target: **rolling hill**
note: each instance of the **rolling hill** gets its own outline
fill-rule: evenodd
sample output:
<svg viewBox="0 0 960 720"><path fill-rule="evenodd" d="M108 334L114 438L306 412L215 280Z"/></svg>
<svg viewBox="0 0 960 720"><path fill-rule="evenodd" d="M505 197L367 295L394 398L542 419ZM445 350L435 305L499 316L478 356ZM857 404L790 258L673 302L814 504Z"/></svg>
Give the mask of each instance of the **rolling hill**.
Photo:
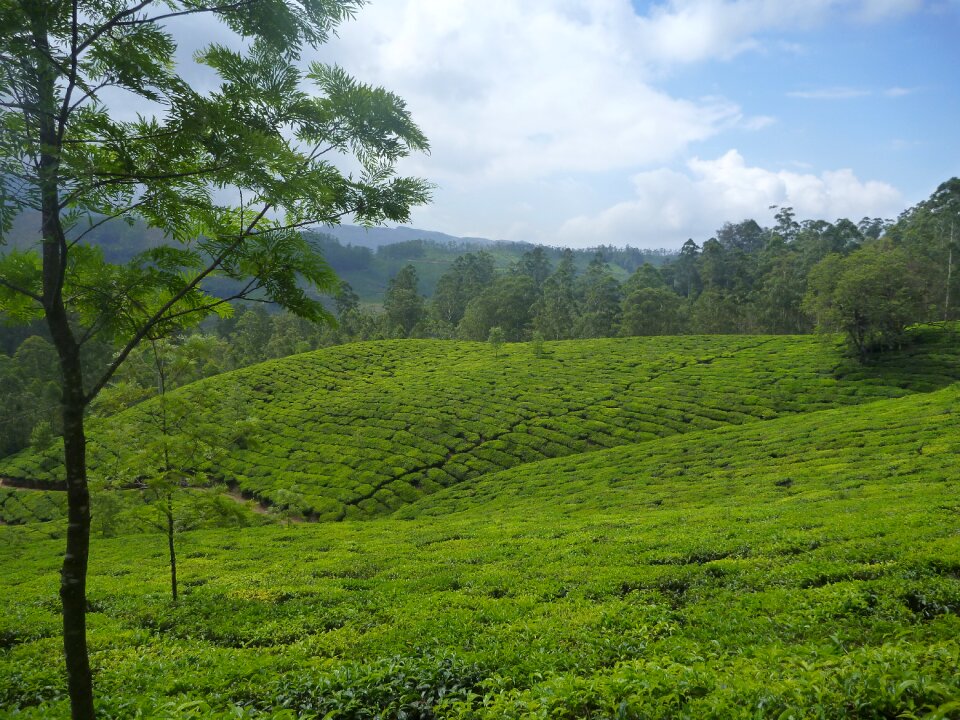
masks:
<svg viewBox="0 0 960 720"><path fill-rule="evenodd" d="M960 712L960 506L960 385L939 385L931 371L921 393L910 393L903 370L874 368L868 376L840 377L831 369L819 378L852 405L792 412L766 421L712 422L707 427L480 474L406 505L391 517L362 521L190 532L182 538L184 598L172 605L167 596L164 540L148 533L94 542L90 583L92 654L104 717L397 718L956 718ZM56 591L60 544L35 525L0 528L0 640L0 717L66 717L67 707L57 666L49 661L59 645ZM740 347L740 389L727 397L743 397L761 352ZM793 349L794 383L805 377L798 339L783 339L777 350Z"/></svg>
<svg viewBox="0 0 960 720"><path fill-rule="evenodd" d="M202 381L178 391L203 415L225 417L240 412L257 420L257 436L219 459L211 471L245 496L317 521L380 517L444 487L526 463L696 431L742 424L935 389L960 379L960 347L951 333L932 330L918 334L911 347L867 369L847 363L835 348L814 337L735 336L613 339L551 343L541 358L526 344L507 345L499 357L489 345L440 341L392 341L341 346L274 361ZM43 454L26 452L0 462L0 475L21 482L56 484L62 473L56 445ZM128 450L95 429L91 433L92 475L108 479L113 460ZM149 402L111 420L128 429L123 436L136 443L151 431Z"/></svg>

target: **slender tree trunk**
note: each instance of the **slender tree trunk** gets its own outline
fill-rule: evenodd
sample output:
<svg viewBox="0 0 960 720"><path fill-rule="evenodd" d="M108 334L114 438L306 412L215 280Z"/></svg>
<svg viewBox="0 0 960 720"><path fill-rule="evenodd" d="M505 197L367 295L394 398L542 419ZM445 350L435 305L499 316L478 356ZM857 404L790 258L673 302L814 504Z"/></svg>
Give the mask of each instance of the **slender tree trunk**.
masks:
<svg viewBox="0 0 960 720"><path fill-rule="evenodd" d="M155 341L151 341L157 373L157 385L161 408L161 428L164 440L164 463L165 479L169 482L173 470L169 450L170 431L167 414L166 395L165 366ZM175 536L175 528L173 502L173 490L169 488L166 492L165 503L166 528L169 554L172 599L175 604L178 599L178 591L176 567Z"/></svg>
<svg viewBox="0 0 960 720"><path fill-rule="evenodd" d="M167 535L169 552L171 580L171 589L173 602L177 603L178 597L177 572L176 563L176 556L174 538L174 517L172 492L168 492L166 498Z"/></svg>
<svg viewBox="0 0 960 720"><path fill-rule="evenodd" d="M61 410L63 423L64 457L67 487L68 509L67 540L62 569L60 593L63 613L63 637L72 719L85 720L94 718L92 679L86 644L86 583L88 564L90 528L90 498L86 472L86 446L84 416L86 404L79 347L74 337L59 290L46 306L47 324L58 353L62 376ZM50 237L63 236L58 213L49 214L45 200L43 213L44 235L44 269L46 274L49 256L60 252L56 244L48 241Z"/></svg>
<svg viewBox="0 0 960 720"><path fill-rule="evenodd" d="M60 109L57 102L54 69L46 59L51 53L47 38L46 17L42 11L31 17L33 41L42 59L36 60L33 106L27 114L28 122L35 122L39 140L37 155L42 227L42 296L46 320L58 355L62 378L61 404L68 505L67 541L61 574L60 592L63 615L63 639L72 719L89 720L94 718L92 679L86 643L86 581L88 564L90 525L90 499L86 473L86 447L84 423L85 397L80 349L72 330L62 295L66 261L67 245L60 216L59 177L61 139L57 127Z"/></svg>
<svg viewBox="0 0 960 720"><path fill-rule="evenodd" d="M64 387L63 418L65 458L68 492L68 520L67 543L62 570L60 594L63 608L63 637L73 720L86 720L94 717L92 679L86 644L86 580L88 564L90 524L90 502L86 474L86 451L82 400L78 403L68 392L68 380Z"/></svg>
<svg viewBox="0 0 960 720"><path fill-rule="evenodd" d="M951 281L952 283L952 258L953 242L954 226L952 221L951 223L950 244L948 254L948 261L946 281L946 289L944 311L944 321L948 321L950 317Z"/></svg>

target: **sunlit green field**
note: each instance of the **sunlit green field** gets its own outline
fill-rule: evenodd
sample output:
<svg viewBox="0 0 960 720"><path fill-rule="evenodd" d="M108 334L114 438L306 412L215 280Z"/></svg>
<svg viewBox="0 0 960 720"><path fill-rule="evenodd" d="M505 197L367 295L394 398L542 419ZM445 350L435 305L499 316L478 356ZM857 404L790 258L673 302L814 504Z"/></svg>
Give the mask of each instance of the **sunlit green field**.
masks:
<svg viewBox="0 0 960 720"><path fill-rule="evenodd" d="M736 373L733 355L690 368L687 384L728 362L725 376L741 383L724 397L747 408L746 378L760 373L758 341L783 349L779 361L795 366L793 393L769 376L749 386L773 410L791 414L760 422L760 412L615 447L522 464L494 474L476 473L379 518L358 522L281 524L183 533L179 538L183 597L176 606L169 599L165 538L145 533L94 539L89 587L91 652L100 710L105 717L496 718L955 718L960 709L960 385L948 385L943 372L907 377L905 364L840 376L826 361L831 350L806 339L740 339L748 362ZM62 541L58 521L0 527L0 717L67 717L60 651L57 585ZM668 374L644 382L651 414L678 403L679 378L658 399L652 388ZM497 362L533 373L537 361L519 362L520 346ZM550 362L575 355L577 343L552 345ZM786 350L808 342L816 367L804 369L802 352ZM913 367L929 369L932 361L914 348ZM703 409L721 405L721 395L705 392ZM801 399L821 382L806 413ZM465 365L447 370L470 378Z"/></svg>

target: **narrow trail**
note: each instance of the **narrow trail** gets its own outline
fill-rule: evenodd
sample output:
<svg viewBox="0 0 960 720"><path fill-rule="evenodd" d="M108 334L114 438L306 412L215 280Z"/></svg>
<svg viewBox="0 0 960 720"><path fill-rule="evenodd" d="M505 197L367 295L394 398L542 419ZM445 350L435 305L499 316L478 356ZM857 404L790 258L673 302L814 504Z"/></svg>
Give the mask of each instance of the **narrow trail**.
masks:
<svg viewBox="0 0 960 720"><path fill-rule="evenodd" d="M225 494L226 496L240 504L252 503L251 510L255 513L261 515L271 515L273 506L251 493L245 493L235 481L232 482L224 481L229 490Z"/></svg>
<svg viewBox="0 0 960 720"><path fill-rule="evenodd" d="M5 487L23 490L31 490L54 491L65 492L67 488L62 484L51 481L23 478L14 478L6 476L0 476L0 487Z"/></svg>

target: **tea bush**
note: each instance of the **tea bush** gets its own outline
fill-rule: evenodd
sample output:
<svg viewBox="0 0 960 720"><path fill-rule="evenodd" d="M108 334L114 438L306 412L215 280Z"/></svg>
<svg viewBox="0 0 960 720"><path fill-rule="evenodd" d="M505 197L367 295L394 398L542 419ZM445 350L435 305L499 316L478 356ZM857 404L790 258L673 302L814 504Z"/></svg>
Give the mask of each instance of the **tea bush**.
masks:
<svg viewBox="0 0 960 720"><path fill-rule="evenodd" d="M960 385L934 392L700 431L528 464L452 485L404 506L392 517L354 522L198 530L181 535L182 600L169 602L163 537L148 534L93 539L90 582L90 645L102 717L326 718L959 718L960 708ZM61 545L54 522L0 527L0 718L67 718L60 659L57 577Z"/></svg>
<svg viewBox="0 0 960 720"><path fill-rule="evenodd" d="M382 516L446 486L527 463L666 437L932 390L960 379L960 342L948 329L915 329L916 343L865 368L852 363L821 338L740 336L608 339L547 343L538 357L526 343L506 344L497 358L488 344L413 340L352 344L290 357L198 382L176 391L189 397L200 413L233 417L239 410L259 421L257 441L240 443L208 471L250 497L307 519L324 520ZM0 477L55 483L62 475L55 445L45 455L26 452L0 462ZM125 447L103 447L94 426L90 445L93 476L109 476L112 458ZM128 438L142 435L149 402L109 421L129 425Z"/></svg>

